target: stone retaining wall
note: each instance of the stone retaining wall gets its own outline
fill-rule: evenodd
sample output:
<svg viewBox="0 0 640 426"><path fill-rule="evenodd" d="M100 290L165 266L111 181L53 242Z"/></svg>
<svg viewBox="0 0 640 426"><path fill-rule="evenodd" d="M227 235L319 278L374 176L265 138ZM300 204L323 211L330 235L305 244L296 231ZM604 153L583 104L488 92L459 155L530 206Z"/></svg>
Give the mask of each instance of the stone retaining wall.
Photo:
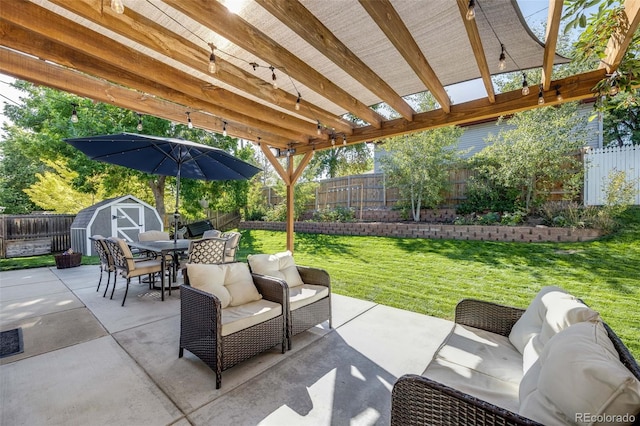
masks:
<svg viewBox="0 0 640 426"><path fill-rule="evenodd" d="M421 223L394 223L372 222L336 223L328 222L295 222L294 231L304 233L315 233L333 235L355 235L416 238L470 240L512 242L565 242L588 241L598 238L603 234L599 231L592 229L578 229L545 227L460 225L445 225ZM239 229L251 229L281 231L286 231L286 226L284 222L245 221L240 223Z"/></svg>

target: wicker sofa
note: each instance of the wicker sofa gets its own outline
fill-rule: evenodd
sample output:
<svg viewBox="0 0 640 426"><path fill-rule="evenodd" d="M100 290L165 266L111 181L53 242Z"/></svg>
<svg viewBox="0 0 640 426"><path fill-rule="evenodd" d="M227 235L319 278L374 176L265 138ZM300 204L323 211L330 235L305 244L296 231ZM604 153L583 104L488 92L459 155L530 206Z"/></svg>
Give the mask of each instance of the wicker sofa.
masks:
<svg viewBox="0 0 640 426"><path fill-rule="evenodd" d="M555 287L545 287L526 310L475 300L462 300L455 309L455 326L422 375L408 374L398 379L392 390L391 424L395 425L480 424L484 425L627 424L640 425L640 368L628 350L612 330L591 310L579 300ZM543 303L552 293L559 293L561 309L551 309Z"/></svg>

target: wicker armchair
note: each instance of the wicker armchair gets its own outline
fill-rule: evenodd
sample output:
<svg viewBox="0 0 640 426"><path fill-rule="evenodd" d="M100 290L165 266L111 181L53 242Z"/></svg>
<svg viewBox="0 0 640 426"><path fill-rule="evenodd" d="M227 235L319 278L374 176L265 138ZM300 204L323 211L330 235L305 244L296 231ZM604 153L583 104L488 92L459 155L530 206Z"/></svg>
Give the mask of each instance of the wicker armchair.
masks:
<svg viewBox="0 0 640 426"><path fill-rule="evenodd" d="M288 333L288 346L290 350L292 346L291 341L292 337L326 321L329 323L329 328L332 328L331 301L331 287L329 273L322 269L296 265L297 269L303 282L306 284L328 287L328 292L327 296L313 303L297 308L289 308ZM291 299L291 294L288 298Z"/></svg>
<svg viewBox="0 0 640 426"><path fill-rule="evenodd" d="M324 270L317 268L295 265L291 251L271 255L265 254L249 255L247 259L252 272L281 279L287 290L287 335L288 349L292 349L292 337L305 331L325 321L329 321L329 328L332 328L331 311L331 287L329 274Z"/></svg>
<svg viewBox="0 0 640 426"><path fill-rule="evenodd" d="M285 322L286 286L277 279L251 274L255 286L264 299L281 305L280 315L268 320L223 336L223 310L221 300L214 295L190 286L188 266L185 270L185 284L181 286L181 316L179 358L183 357L185 349L194 354L216 373L216 390L221 387L222 371L277 345L281 345L283 354L286 346Z"/></svg>
<svg viewBox="0 0 640 426"><path fill-rule="evenodd" d="M540 425L535 421L420 375L408 374L399 378L394 385L392 392L391 425L425 425L446 424L455 425L459 424L472 425ZM465 299L456 306L455 323L482 329L505 336L509 335L512 327L524 312L524 310L483 301ZM636 377L640 380L640 369L629 351L609 326L604 324L610 339L618 353L623 364ZM636 419L635 425L640 424L640 419Z"/></svg>

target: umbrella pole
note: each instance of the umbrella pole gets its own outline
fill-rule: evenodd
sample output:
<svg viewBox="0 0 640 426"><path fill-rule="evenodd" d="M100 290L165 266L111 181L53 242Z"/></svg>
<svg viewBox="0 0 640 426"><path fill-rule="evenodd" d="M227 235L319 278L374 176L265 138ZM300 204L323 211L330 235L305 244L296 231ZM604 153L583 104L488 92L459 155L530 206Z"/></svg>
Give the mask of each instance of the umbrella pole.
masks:
<svg viewBox="0 0 640 426"><path fill-rule="evenodd" d="M181 169L181 164L179 161L178 166L178 170L176 178L176 197L174 217L174 244L177 243L178 223L179 213L178 209L179 203L180 179Z"/></svg>

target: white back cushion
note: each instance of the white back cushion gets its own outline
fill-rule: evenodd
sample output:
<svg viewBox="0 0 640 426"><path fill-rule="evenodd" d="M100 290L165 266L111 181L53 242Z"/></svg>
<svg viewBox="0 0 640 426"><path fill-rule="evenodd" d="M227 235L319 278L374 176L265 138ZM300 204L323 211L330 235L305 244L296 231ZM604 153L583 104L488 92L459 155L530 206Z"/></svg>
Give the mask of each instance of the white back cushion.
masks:
<svg viewBox="0 0 640 426"><path fill-rule="evenodd" d="M270 276L282 279L286 282L289 287L295 287L303 284L291 252L287 251L274 254L265 254L249 255L247 259L252 271L258 274Z"/></svg>
<svg viewBox="0 0 640 426"><path fill-rule="evenodd" d="M595 416L624 416L637 415L640 411L640 381L620 362L619 357L601 321L577 323L560 332L551 338L545 346L536 365L525 374L521 383L520 394L520 414L544 424L563 424L569 422L581 425L604 423L593 422L593 418L586 418L584 414Z"/></svg>
<svg viewBox="0 0 640 426"><path fill-rule="evenodd" d="M230 306L237 306L262 299L262 295L258 291L254 283L248 266L246 263L236 262L237 263L220 264L226 269L225 282L225 286L231 296Z"/></svg>
<svg viewBox="0 0 640 426"><path fill-rule="evenodd" d="M207 264L191 263L186 265L190 285L193 287L214 295L221 301L222 308L226 308L230 303L232 298L230 293L225 286L225 276L226 268L221 264Z"/></svg>

